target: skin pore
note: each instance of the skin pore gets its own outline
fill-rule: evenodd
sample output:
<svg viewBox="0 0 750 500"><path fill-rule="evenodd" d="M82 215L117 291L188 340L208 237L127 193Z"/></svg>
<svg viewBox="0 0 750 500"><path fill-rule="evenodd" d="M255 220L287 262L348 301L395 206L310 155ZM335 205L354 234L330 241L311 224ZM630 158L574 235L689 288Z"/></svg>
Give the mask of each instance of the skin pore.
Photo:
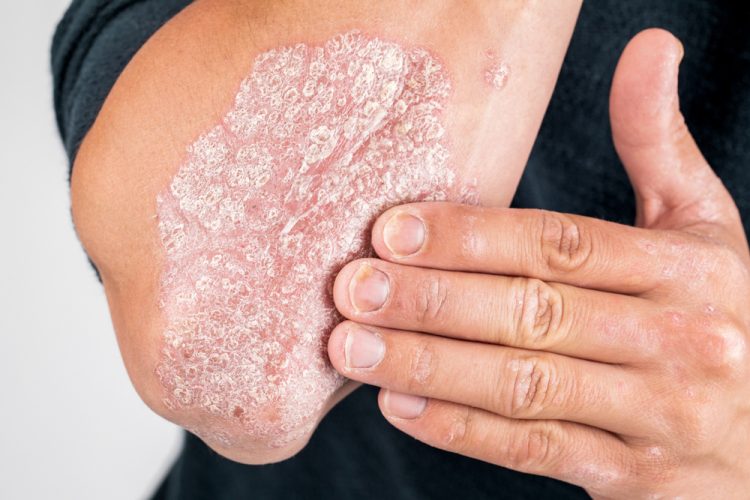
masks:
<svg viewBox="0 0 750 500"><path fill-rule="evenodd" d="M376 5L290 2L202 2L194 4L161 29L134 58L117 82L78 155L73 177L73 212L82 243L100 270L125 364L139 394L154 411L200 435L214 450L240 462L258 463L284 459L302 448L324 413L352 389L325 363L325 338L338 319L329 298L333 276L348 259L367 254L368 227L381 210L406 201L445 199L501 206L509 203L551 93L580 2L555 2L554 6L528 3L443 2L416 6L406 2L383 2ZM277 92L274 74L285 73L285 93ZM296 49L302 62L299 74L290 68ZM296 106L310 118L284 115ZM315 88L305 88L315 72ZM288 97L284 105L272 99Z"/></svg>

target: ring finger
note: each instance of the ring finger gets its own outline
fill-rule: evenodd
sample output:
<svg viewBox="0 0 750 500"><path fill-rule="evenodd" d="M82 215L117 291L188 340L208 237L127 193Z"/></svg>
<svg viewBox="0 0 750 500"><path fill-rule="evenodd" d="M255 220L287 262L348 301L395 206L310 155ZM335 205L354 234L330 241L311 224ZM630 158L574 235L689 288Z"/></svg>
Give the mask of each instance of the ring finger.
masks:
<svg viewBox="0 0 750 500"><path fill-rule="evenodd" d="M553 354L444 338L427 334L368 327L347 320L332 331L328 346L329 356L334 367L345 376L355 380L400 392L459 403L515 419L551 419L573 421L629 436L640 436L649 425L631 412L643 392L632 372L620 366L610 365Z"/></svg>

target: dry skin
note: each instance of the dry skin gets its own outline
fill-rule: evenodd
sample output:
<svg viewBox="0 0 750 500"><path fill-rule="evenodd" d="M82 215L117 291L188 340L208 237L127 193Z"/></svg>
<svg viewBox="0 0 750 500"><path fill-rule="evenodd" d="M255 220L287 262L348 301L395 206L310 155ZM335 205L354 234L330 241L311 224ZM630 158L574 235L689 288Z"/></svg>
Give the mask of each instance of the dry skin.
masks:
<svg viewBox="0 0 750 500"><path fill-rule="evenodd" d="M166 391L165 403L174 410L199 409L227 422L227 434L191 429L198 434L227 446L242 432L252 435L280 447L310 431L327 399L345 382L328 363L325 347L328 333L341 318L333 307L330 290L336 273L349 260L369 254L368 228L376 216L390 206L415 200L448 200L476 202L476 186L460 181L450 161L441 114L451 89L445 68L429 52L350 32L317 46L301 44L260 53L223 121L192 144L170 186L158 195L159 231L166 259L161 282L161 307L167 324L158 375Z"/></svg>

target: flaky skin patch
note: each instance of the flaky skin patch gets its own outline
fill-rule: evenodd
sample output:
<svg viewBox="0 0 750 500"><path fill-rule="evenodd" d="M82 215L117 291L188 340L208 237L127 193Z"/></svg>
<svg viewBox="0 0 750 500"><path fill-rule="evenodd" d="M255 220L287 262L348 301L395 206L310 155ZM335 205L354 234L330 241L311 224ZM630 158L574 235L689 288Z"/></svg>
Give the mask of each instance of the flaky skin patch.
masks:
<svg viewBox="0 0 750 500"><path fill-rule="evenodd" d="M368 229L376 216L389 207L409 201L442 200L476 202L476 186L460 181L451 164L441 116L451 88L446 71L430 52L351 32L336 36L321 46L300 44L260 53L223 121L190 145L175 177L157 197L160 240L164 251L160 304L166 324L161 361L156 371L166 392L164 403L173 410L200 410L227 424L224 432L196 426L190 430L207 439L229 447L234 440L247 436L280 447L310 432L327 400L345 381L329 364L326 352L327 335L341 319L331 299L332 279L345 262L370 254Z"/></svg>

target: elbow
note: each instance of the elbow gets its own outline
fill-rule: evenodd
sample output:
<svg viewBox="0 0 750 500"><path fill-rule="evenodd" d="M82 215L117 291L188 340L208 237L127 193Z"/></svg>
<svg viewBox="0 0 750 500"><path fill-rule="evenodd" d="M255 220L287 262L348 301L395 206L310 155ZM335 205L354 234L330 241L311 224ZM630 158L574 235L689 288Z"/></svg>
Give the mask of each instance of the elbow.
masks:
<svg viewBox="0 0 750 500"><path fill-rule="evenodd" d="M157 414L197 436L209 447L225 458L248 465L274 463L293 457L305 447L323 415L328 401L322 401L320 407L311 412L291 411L288 402L279 400L269 401L265 407L245 408L236 405L232 408L231 398L224 394L200 392L201 401L188 401L189 395L177 389L176 380L164 380L164 374L154 374L147 380L133 380L137 391L145 403Z"/></svg>
<svg viewBox="0 0 750 500"><path fill-rule="evenodd" d="M213 345L203 352L198 346L171 345L167 334L155 342L149 366L127 366L134 386L143 400L153 411L197 436L216 452L228 459L245 464L264 464L282 461L292 457L305 447L322 417L334 405L344 380L326 363L316 367L314 362L296 366L288 357L284 366L276 366L267 358L258 357L238 363L236 359L221 354L219 346Z"/></svg>
<svg viewBox="0 0 750 500"><path fill-rule="evenodd" d="M220 455L230 460L247 465L258 465L278 462L291 458L302 450L307 444L318 422L317 416L308 415L300 422L284 422L276 420L271 416L260 413L256 414L248 413L243 416L245 421L236 420L216 415L202 408L177 409L165 405L163 400L149 405L154 411L200 438L207 446Z"/></svg>
<svg viewBox="0 0 750 500"><path fill-rule="evenodd" d="M246 464L260 464L285 460L303 449L345 380L333 370L325 353L325 332L331 329L333 319L320 304L313 305L318 321L304 321L292 316L294 309L282 310L270 300L260 301L266 292L258 289L240 296L218 288L197 294L194 282L179 280L192 277L184 268L172 268L171 287L165 287L163 257L153 241L154 221L132 201L153 198L135 190L121 191L122 186L107 180L115 176L109 163L98 159L109 157L90 140L82 148L73 176L73 215L79 238L100 273L120 350L130 378L141 399L160 416L192 432L223 457ZM264 324L254 324L264 317Z"/></svg>

